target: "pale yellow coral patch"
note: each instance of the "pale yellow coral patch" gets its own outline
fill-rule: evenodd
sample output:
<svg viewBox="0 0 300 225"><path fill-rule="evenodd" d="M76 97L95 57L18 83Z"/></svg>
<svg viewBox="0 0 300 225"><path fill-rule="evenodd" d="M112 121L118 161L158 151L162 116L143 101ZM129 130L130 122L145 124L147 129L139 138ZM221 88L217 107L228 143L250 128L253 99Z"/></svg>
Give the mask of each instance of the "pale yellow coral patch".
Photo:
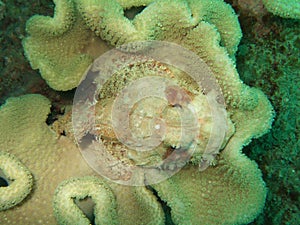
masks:
<svg viewBox="0 0 300 225"><path fill-rule="evenodd" d="M0 151L0 175L8 184L8 186L0 186L0 211L8 209L18 204L24 200L28 195L32 191L33 181L32 175L28 169L15 157L13 155L6 152Z"/></svg>
<svg viewBox="0 0 300 225"><path fill-rule="evenodd" d="M41 95L27 95L22 97L8 99L5 104L1 107L0 114L0 118L2 129L0 131L0 148L15 155L24 163L32 173L34 178L34 187L30 197L21 205L5 211L0 212L0 220L1 224L19 224L24 223L30 224L39 223L39 221L44 224L55 224L55 220L52 211L52 200L55 188L59 183L70 176L88 174L92 172L82 159L74 144L65 138L57 139L55 134L50 130L45 122L47 115L50 111L50 101Z"/></svg>
<svg viewBox="0 0 300 225"><path fill-rule="evenodd" d="M17 156L20 160L30 171L34 178L34 187L30 197L25 199L22 205L18 205L10 209L0 212L0 224L57 224L53 213L52 202L56 187L63 181L74 177L78 177L90 175L96 175L83 159L78 149L73 142L63 136L58 136L48 126L45 122L50 109L50 103L48 99L40 95L26 95L15 98L9 98L6 102L0 109L0 121L2 129L0 129L0 148ZM124 224L141 224L145 221L154 221L158 224L164 224L164 216L161 207L152 193L142 187L138 189L130 187L124 187L120 185L116 185L111 187L117 200L117 211L118 219ZM110 204L106 207L115 207ZM61 200L57 196L56 201ZM129 214L126 210L131 209ZM101 183L101 177L98 177ZM84 192L78 194L84 195Z"/></svg>
<svg viewBox="0 0 300 225"><path fill-rule="evenodd" d="M35 15L28 20L26 27L28 35L23 41L25 53L33 69L39 69L42 76L53 89L60 90L70 90L78 85L86 69L95 58L105 52L112 46L117 46L134 41L151 40L164 40L168 41L179 42L195 27L200 23L204 21L215 26L220 37L220 43L226 50L233 60L241 35L241 30L237 18L232 8L221 0L205 1L164 0L160 1L119 1L114 0L110 1L102 0L63 0L61 1L53 1L56 5L53 17ZM146 7L140 12L138 12L132 20L126 17L124 10L144 5Z"/></svg>
<svg viewBox="0 0 300 225"><path fill-rule="evenodd" d="M162 200L166 202L172 209L171 213L174 224L197 224L201 225L234 224L246 224L252 221L262 209L264 205L266 194L266 189L264 183L261 178L261 174L255 163L246 157L241 155L238 159L224 159L220 160L218 165L214 167L210 167L203 172L199 172L197 167L188 166L183 169L177 174L168 180L153 186Z"/></svg>
<svg viewBox="0 0 300 225"><path fill-rule="evenodd" d="M28 58L33 69L39 69L42 76L53 89L58 90L69 90L77 86L81 80L84 73L88 66L92 63L93 59L109 49L107 45L94 35L95 34L86 27L82 19L75 10L74 2L67 0L66 0L56 2L56 7L54 17L48 17L36 15L27 21L26 30L30 35L23 40L23 45L26 57Z"/></svg>

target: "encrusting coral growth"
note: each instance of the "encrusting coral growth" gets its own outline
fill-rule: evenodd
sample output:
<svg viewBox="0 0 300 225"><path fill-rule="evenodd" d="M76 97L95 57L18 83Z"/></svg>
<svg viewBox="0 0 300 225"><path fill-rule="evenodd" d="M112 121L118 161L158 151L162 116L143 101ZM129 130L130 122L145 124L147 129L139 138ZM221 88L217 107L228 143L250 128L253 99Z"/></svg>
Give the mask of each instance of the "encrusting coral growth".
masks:
<svg viewBox="0 0 300 225"><path fill-rule="evenodd" d="M97 224L118 224L116 209L117 207L116 203L115 198L112 191L109 186L105 183L96 178L92 177L85 177L69 180L67 180L60 184L55 193L54 198L54 213L58 221L63 224L89 224L90 222L76 204L73 199L84 199L88 197L92 198L95 204L94 208L95 222Z"/></svg>
<svg viewBox="0 0 300 225"><path fill-rule="evenodd" d="M52 203L55 190L60 183L64 181L64 185L74 182L74 178L92 175L96 175L83 159L79 151L73 142L63 136L57 137L55 133L48 127L45 121L50 110L49 100L40 95L26 95L16 98L9 98L6 102L0 109L0 122L3 129L0 130L0 148L19 158L32 174L34 178L34 186L30 196L23 201L22 204L0 212L0 224L36 224L40 223L47 224L56 224L56 220L53 213ZM164 216L161 207L152 193L144 187L131 188L110 183L110 187L116 199L117 207L110 205L117 212L118 218L124 224L138 224L154 222L154 224L164 224ZM70 214L67 210L65 217L72 221L73 214ZM64 208L58 207L54 209L64 211ZM90 193L94 193L87 190L80 194ZM95 182L100 183L102 179L98 176L99 181ZM60 223L66 224L63 219Z"/></svg>
<svg viewBox="0 0 300 225"><path fill-rule="evenodd" d="M241 18L247 27L245 38L243 41L237 56L238 62L238 69L243 80L250 85L258 87L264 91L274 106L276 112L276 116L271 131L262 138L254 141L248 146L244 150L249 157L256 160L259 164L263 173L263 177L268 187L268 194L263 214L260 215L253 224L258 225L262 225L267 223L276 224L298 224L300 214L298 200L300 185L298 165L299 151L299 116L300 112L299 101L300 92L299 88L300 84L299 70L300 66L299 55L299 35L300 20L284 19L272 16L269 20L265 21L263 25L268 32L263 34L263 36L259 36L253 27L248 25L246 18Z"/></svg>
<svg viewBox="0 0 300 225"><path fill-rule="evenodd" d="M235 53L241 37L241 32L237 18L231 7L220 0L200 1L192 0L134 1L74 0L55 1L56 8L54 17L33 16L27 23L28 36L23 43L26 54L33 68L38 69L51 87L58 90L68 90L78 86L81 76L93 59L113 46L133 41L144 40L163 40L177 43L193 51L208 64L224 95L228 114L234 126L234 132L218 156L214 165L201 172L196 165L188 164L176 175L158 184L151 185L158 195L171 209L172 220L176 224L243 224L251 222L260 212L265 204L266 189L257 165L240 152L253 138L257 138L269 131L274 116L272 107L263 93L257 89L246 86L240 79L235 67ZM121 186L95 177L83 177L95 174L84 161L74 143L66 136L57 136L45 123L50 107L50 101L39 95L28 95L17 98L10 98L0 109L0 123L5 129L0 129L0 148L15 155L30 170L34 177L34 188L30 199L25 200L22 205L0 212L0 222L9 224L32 223L55 224L51 203L54 191L58 185L54 199L54 213L59 224L70 224L76 217L85 224L90 222L71 199L81 200L86 197L91 197L95 201L94 212L96 224L100 220L118 222L124 224L164 224L164 216L162 208L154 194L144 186L140 187ZM124 10L132 7L145 6L144 10L130 20L124 16ZM104 211L101 204L107 206ZM64 123L57 126L64 127ZM43 209L36 212L36 208ZM79 189L74 189L79 184Z"/></svg>
<svg viewBox="0 0 300 225"><path fill-rule="evenodd" d="M43 221L44 224L54 224L55 220L52 214L52 206L51 204L55 188L60 182L70 177L71 170L76 171L76 168L80 167L87 172L88 167L80 166L80 162L76 165L72 165L69 160L60 164L59 159L66 157L75 160L80 158L75 148L71 150L73 145L66 140L61 139L57 140L54 133L48 128L45 122L47 115L50 111L50 103L48 99L39 95L26 95L21 97L8 99L5 104L1 106L0 113L1 128L0 133L0 147L7 152L14 154L29 170L33 174L34 180L34 185L30 197L21 203L23 204L7 210L0 212L0 218L1 224L11 224L30 223L34 221ZM60 148L58 142L62 143ZM80 168L77 172L81 174Z"/></svg>
<svg viewBox="0 0 300 225"><path fill-rule="evenodd" d="M268 11L272 12L274 14L284 18L300 19L300 0L287 0L289 1L283 0L262 0Z"/></svg>
<svg viewBox="0 0 300 225"><path fill-rule="evenodd" d="M4 176L5 179L8 184L8 187L0 187L0 211L8 209L18 204L24 200L24 198L28 196L32 189L33 184L33 180L32 175L28 169L17 159L11 154L1 151L0 152L0 176Z"/></svg>
<svg viewBox="0 0 300 225"><path fill-rule="evenodd" d="M249 127L249 121L270 121L273 115L269 114L272 109L270 105L265 102L265 98L261 93L261 101L255 110L247 113L238 110L233 117L233 121L235 121L235 133L219 156L218 164L214 167L210 167L200 174L196 168L190 167L185 168L165 182L153 186L158 191L158 195L169 204L173 211L172 216L173 221L179 224L184 224L185 220L190 222L186 224L197 224L201 221L206 221L202 224L243 224L248 223L253 220L262 209L264 205L266 194L266 190L263 182L261 178L261 173L257 167L256 163L250 160L241 153L242 147L253 138L266 131L266 124L253 123ZM175 202L179 202L177 196L181 196L182 205ZM247 122L242 118L248 118ZM168 190L172 189L172 193Z"/></svg>
<svg viewBox="0 0 300 225"><path fill-rule="evenodd" d="M34 16L27 22L26 30L30 36L23 41L26 56L30 59L31 65L33 69L39 69L42 76L53 89L58 90L69 90L75 87L79 84L82 74L92 61L94 57L108 49L108 47L95 36L95 34L86 27L83 20L75 9L74 2L69 0L63 0L61 1L54 1L56 5L56 9L54 17Z"/></svg>
<svg viewBox="0 0 300 225"><path fill-rule="evenodd" d="M227 160L220 160L218 166L212 168L208 168L204 173L200 173L195 167L190 166L185 168L168 180L160 184L154 185L154 189L158 191L158 195L165 201L166 201L172 210L171 213L172 219L175 224L246 224L253 220L263 208L266 195L265 187L261 179L261 174L254 162L249 160L246 156L240 156L239 158Z"/></svg>
<svg viewBox="0 0 300 225"><path fill-rule="evenodd" d="M73 144L62 136L58 140L42 120L38 121L33 120L32 114L35 110L44 119L49 109L49 102L44 97L37 95L28 95L22 97L9 99L0 112L0 122L11 130L11 137L1 133L1 144L7 146L6 137L16 144L10 144L8 151L13 152L27 164L35 177L36 187L31 198L22 205L2 212L2 222L13 224L22 221L42 221L46 224L53 224L52 209L48 207L51 202L53 191L59 182L69 177L87 175L92 173ZM224 160L220 160L218 167L213 167L201 173L196 168L188 167L171 179L155 186L162 198L166 200L174 212L173 216L175 222L181 223L188 219L197 223L199 218L210 223L215 216L211 217L207 212L223 211L222 220L238 222L251 221L263 205L265 194L265 189L260 177L260 173L255 164L245 157L233 151L234 155L229 158L224 153ZM142 187L125 187L111 183L110 185L116 198L118 206L117 210L120 220L134 218L127 224L134 224L142 214L141 222L147 221L147 215L150 221L156 218L156 225L159 221L163 222L162 211L155 204L155 198L152 193ZM213 203L210 207L206 205L204 214L195 213L196 217L189 214L199 207L200 196L210 198ZM222 208L227 205L226 209L231 210L227 203L231 201L238 215L248 215L248 217L237 218L235 213L233 217L229 217L230 213ZM65 211L65 215L71 222L73 214L69 215L63 208L55 207L56 211L60 210ZM87 194L91 195L87 190L72 197L81 198ZM26 132L19 136L15 136L16 129ZM37 212L31 210L36 206L44 210ZM30 154L26 153L27 148L36 149ZM65 182L61 186L66 186L69 182L73 183L74 179ZM55 201L65 201L58 196L55 197ZM19 147L18 151L13 151L15 145ZM150 209L150 215L144 212ZM65 219L59 222L65 225ZM245 196L245 200L241 202L242 196ZM251 209L247 208L252 201ZM138 209L144 205L144 210ZM23 140L30 140L29 144ZM31 126L33 131L27 129ZM41 132L35 133L39 128ZM8 120L6 126L4 120ZM13 124L19 124L15 128ZM128 216L128 212L134 212ZM225 194L222 198L221 192ZM132 201L136 198L138 202ZM238 200L233 199L238 196ZM234 157L235 153L239 155Z"/></svg>
<svg viewBox="0 0 300 225"><path fill-rule="evenodd" d="M56 5L54 18L35 15L27 22L26 29L29 35L23 42L25 52L31 64L32 68L40 70L42 76L53 89L60 90L69 90L77 86L80 81L82 75L90 63L98 56L109 49L107 45L100 39L95 37L95 34L112 45L120 45L131 41L148 40L180 40L184 35L201 21L205 21L215 26L218 30L221 37L221 44L227 48L228 53L233 58L241 36L241 31L236 16L230 6L225 4L221 0L207 1L170 1L157 1L150 4L132 20L125 17L122 6L116 1L80 1L63 0L61 1L54 1ZM140 1L139 4L135 1L133 6L143 6L150 1ZM130 8L129 3L125 6ZM222 20L226 16L226 21Z"/></svg>

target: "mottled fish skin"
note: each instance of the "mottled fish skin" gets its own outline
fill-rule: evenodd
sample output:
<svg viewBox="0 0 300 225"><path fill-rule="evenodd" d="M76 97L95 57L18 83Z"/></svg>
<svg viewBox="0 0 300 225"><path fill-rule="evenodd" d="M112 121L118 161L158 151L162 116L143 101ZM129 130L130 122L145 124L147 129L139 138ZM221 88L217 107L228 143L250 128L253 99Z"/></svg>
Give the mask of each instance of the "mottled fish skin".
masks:
<svg viewBox="0 0 300 225"><path fill-rule="evenodd" d="M177 105L181 106L185 106L191 102L191 98L190 97L187 93L187 92L177 86L168 86L167 88L166 86L165 94L168 101L172 106L177 106Z"/></svg>

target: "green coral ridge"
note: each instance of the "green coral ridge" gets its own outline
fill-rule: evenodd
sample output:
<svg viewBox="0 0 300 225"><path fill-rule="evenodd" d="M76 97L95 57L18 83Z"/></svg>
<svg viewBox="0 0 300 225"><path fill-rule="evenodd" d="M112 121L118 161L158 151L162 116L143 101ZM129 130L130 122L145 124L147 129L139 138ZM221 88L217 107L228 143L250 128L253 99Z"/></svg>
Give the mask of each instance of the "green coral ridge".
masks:
<svg viewBox="0 0 300 225"><path fill-rule="evenodd" d="M152 193L144 187L124 187L114 184L107 185L107 181L103 181L97 177L93 176L84 176L86 177L73 178L63 181L57 188L55 192L53 201L55 218L56 217L58 224L89 224L92 222L87 218L86 214L92 214L95 218L95 224L143 224L164 225L164 217L163 212ZM89 203L85 207L85 215L75 201L78 201L90 198L94 204ZM133 202L128 202L129 198Z"/></svg>
<svg viewBox="0 0 300 225"><path fill-rule="evenodd" d="M95 36L84 24L83 20L75 9L74 1L66 0L54 1L56 5L55 14L53 18L36 15L28 20L26 26L26 30L29 36L23 40L23 44L27 58L29 59L33 69L39 69L42 76L53 89L58 90L69 90L77 86L79 83L83 73L93 60L95 53L100 54L106 50L107 46L97 38Z"/></svg>
<svg viewBox="0 0 300 225"><path fill-rule="evenodd" d="M220 160L219 165L215 168L209 168L203 173L199 173L195 167L186 167L167 181L153 186L162 200L167 202L172 209L171 214L174 224L246 224L254 220L263 207L266 195L266 189L262 181L260 172L255 163L251 161L245 156L241 156L235 160L230 159L230 161Z"/></svg>
<svg viewBox="0 0 300 225"><path fill-rule="evenodd" d="M123 1L120 3L114 0L110 1L100 0L90 0L86 1L80 0L64 0L60 1L53 1L56 5L54 17L45 17L37 15L28 20L26 27L28 33L28 37L24 39L23 44L26 55L30 62L33 69L39 69L42 76L53 89L58 90L69 90L77 86L88 65L98 56L110 48L103 41L107 41L111 46L124 44L132 41L151 40L156 40L179 41L195 27L200 23L204 21L215 26L219 33L221 38L221 43L226 49L228 54L233 58L242 34L238 22L237 17L231 7L220 0L208 1L185 1L181 0L147 1ZM144 10L136 15L133 20L129 20L124 14L124 8L148 5Z"/></svg>
<svg viewBox="0 0 300 225"><path fill-rule="evenodd" d="M107 184L94 177L85 177L81 178L76 178L62 182L56 190L54 197L54 213L56 217L59 224L90 224L90 222L83 213L78 207L74 201L75 198L81 200L88 197L92 198L92 199L95 204L94 208L95 222L97 224L118 224L117 218L115 197L112 191Z"/></svg>
<svg viewBox="0 0 300 225"><path fill-rule="evenodd" d="M277 15L281 17L286 18L300 19L300 0L263 0L264 5L266 6L267 10L271 12L275 15Z"/></svg>
<svg viewBox="0 0 300 225"><path fill-rule="evenodd" d="M15 157L11 154L4 152L0 151L0 177L2 171L3 177L8 182L8 187L0 187L0 211L8 209L18 204L24 200L28 196L31 191L33 184L33 180L32 175L28 169Z"/></svg>
<svg viewBox="0 0 300 225"><path fill-rule="evenodd" d="M152 0L117 0L118 3L125 9L129 9L133 7L139 7L144 6L144 7L146 6L152 2L154 1Z"/></svg>

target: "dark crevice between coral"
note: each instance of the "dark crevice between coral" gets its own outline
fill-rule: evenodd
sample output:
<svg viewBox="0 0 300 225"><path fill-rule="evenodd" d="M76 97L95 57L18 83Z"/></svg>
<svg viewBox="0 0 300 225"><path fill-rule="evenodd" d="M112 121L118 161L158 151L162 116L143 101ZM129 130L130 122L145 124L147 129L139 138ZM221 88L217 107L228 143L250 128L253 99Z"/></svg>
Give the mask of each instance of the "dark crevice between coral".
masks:
<svg viewBox="0 0 300 225"><path fill-rule="evenodd" d="M171 214L171 209L167 204L167 203L160 198L156 190L150 186L146 186L146 188L152 192L157 199L157 200L161 205L164 212L165 218L165 225L172 225L176 224L172 221Z"/></svg>
<svg viewBox="0 0 300 225"><path fill-rule="evenodd" d="M47 125L52 125L59 117L60 116L64 115L65 111L65 107L68 105L71 105L74 97L75 91L77 89L73 89L69 91L55 91L51 94L47 93L40 93L43 95L47 97L52 103L50 110L50 112L46 120Z"/></svg>
<svg viewBox="0 0 300 225"><path fill-rule="evenodd" d="M5 187L9 186L9 184L5 178L1 177L0 178L0 187Z"/></svg>
<svg viewBox="0 0 300 225"><path fill-rule="evenodd" d="M80 199L74 198L74 202L80 209L89 220L91 225L95 225L95 219L94 210L95 204L91 197L87 197L83 199Z"/></svg>
<svg viewBox="0 0 300 225"><path fill-rule="evenodd" d="M46 123L47 125L51 125L58 119L58 115L62 115L64 114L64 110L54 106L51 106L50 111L46 120Z"/></svg>
<svg viewBox="0 0 300 225"><path fill-rule="evenodd" d="M0 177L0 187L5 187L9 186L8 182L4 179L5 178Z"/></svg>
<svg viewBox="0 0 300 225"><path fill-rule="evenodd" d="M5 187L9 186L9 183L6 178L2 170L0 168L0 187Z"/></svg>
<svg viewBox="0 0 300 225"><path fill-rule="evenodd" d="M143 11L146 7L144 6L140 6L138 7L134 7L124 10L124 16L130 20L133 20L135 17L137 15Z"/></svg>

